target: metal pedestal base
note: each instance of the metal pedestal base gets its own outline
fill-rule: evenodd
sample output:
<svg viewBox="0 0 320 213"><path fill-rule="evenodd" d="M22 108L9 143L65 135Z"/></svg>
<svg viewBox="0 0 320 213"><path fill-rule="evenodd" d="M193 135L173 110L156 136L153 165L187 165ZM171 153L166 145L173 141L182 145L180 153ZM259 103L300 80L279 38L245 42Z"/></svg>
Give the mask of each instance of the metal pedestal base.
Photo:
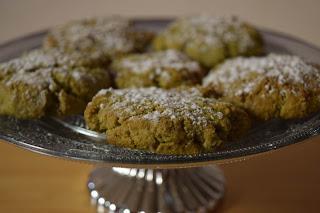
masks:
<svg viewBox="0 0 320 213"><path fill-rule="evenodd" d="M97 205L97 212L121 212L125 213L134 212L205 212L214 208L219 200L224 196L224 177L220 170L216 167L210 166L211 167L188 169L164 170L116 168L112 168L102 167L95 169L89 176L88 186L92 202Z"/></svg>

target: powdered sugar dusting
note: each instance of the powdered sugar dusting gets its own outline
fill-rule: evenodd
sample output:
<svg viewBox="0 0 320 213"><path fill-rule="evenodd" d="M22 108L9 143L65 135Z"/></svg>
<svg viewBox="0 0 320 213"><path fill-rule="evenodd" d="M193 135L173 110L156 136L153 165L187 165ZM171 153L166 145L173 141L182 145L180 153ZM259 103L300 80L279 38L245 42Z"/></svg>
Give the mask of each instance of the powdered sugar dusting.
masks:
<svg viewBox="0 0 320 213"><path fill-rule="evenodd" d="M150 88L124 89L120 90L109 89L100 91L96 96L97 97L110 93L111 103L112 103L111 107L119 113L127 113L132 120L136 116L140 116L143 111L143 118L149 120L156 122L165 117L173 120L176 119L187 119L191 121L193 125L197 125L202 126L214 121L214 119L220 120L224 117L223 113L214 109L213 106L216 102L216 100L201 97L199 90L195 88L186 91L174 90L168 90L152 87Z"/></svg>
<svg viewBox="0 0 320 213"><path fill-rule="evenodd" d="M161 115L159 111L156 111L149 113L143 116L144 119L156 122L158 122L160 117L161 117Z"/></svg>
<svg viewBox="0 0 320 213"><path fill-rule="evenodd" d="M256 84L260 80L266 77L276 78L279 85L290 84L300 84L307 88L314 87L314 84L308 84L308 82L316 79L320 79L320 72L314 67L306 63L300 58L296 56L275 54L271 54L266 57L256 57L246 58L240 57L228 60L216 69L211 71L209 75L203 81L204 86L222 84L231 84L236 81L245 79L250 75L254 75L256 76L255 80L247 84L244 84L242 90L238 93L249 93ZM267 88L271 90L273 88Z"/></svg>
<svg viewBox="0 0 320 213"><path fill-rule="evenodd" d="M88 58L84 59L80 55L76 53L72 54L65 54L57 50L46 51L39 49L40 50L35 50L28 53L19 58L14 59L9 61L5 63L0 63L0 78L1 76L5 77L6 85L9 86L17 83L21 83L35 87L39 87L39 89L49 88L49 90L56 88L55 81L53 76L57 74L61 77L71 76L75 81L79 81L85 78L95 82L95 80L88 70L91 68L86 68L85 64L86 65L93 65L96 60L92 58Z"/></svg>
<svg viewBox="0 0 320 213"><path fill-rule="evenodd" d="M167 50L165 51L131 56L126 58L121 61L121 66L135 73L140 73L149 72L153 70L158 75L162 74L163 69L174 69L179 71L192 72L197 72L202 71L198 63L190 59L182 53L175 50Z"/></svg>
<svg viewBox="0 0 320 213"><path fill-rule="evenodd" d="M38 89L50 87L51 84L55 83L54 82L51 76L51 73L52 69L50 68L43 68L33 72L25 72L24 70L20 70L14 75L6 82L6 85L9 86L16 83L22 82L25 84L27 84L33 86L40 88ZM51 86L53 88L55 87Z"/></svg>
<svg viewBox="0 0 320 213"><path fill-rule="evenodd" d="M99 63L104 63L104 62L101 56L76 52L70 53L65 53L60 51L56 49L46 50L38 49L29 52L21 57L11 60L5 63L0 63L0 69L2 73L6 75L16 71L23 70L26 72L33 72L33 71L41 68L66 67L70 68L71 67L81 66L90 67L96 67L100 65Z"/></svg>
<svg viewBox="0 0 320 213"><path fill-rule="evenodd" d="M198 16L193 16L182 18L172 24L169 30L177 27L178 26L181 31L180 38L177 39L187 41L196 39L199 40L205 44L211 46L223 47L224 44L236 42L238 46L241 54L247 51L251 48L255 46L255 41L249 33L245 26L245 23L238 18L234 16L222 16L222 17L206 15L200 15Z"/></svg>
<svg viewBox="0 0 320 213"><path fill-rule="evenodd" d="M117 16L113 16L111 17L88 19L77 21L70 22L69 24L60 26L53 30L52 30L51 34L57 41L60 48L68 49L81 50L88 50L93 51L101 50L106 53L109 54L115 53L119 51L122 52L127 52L131 51L134 47L134 41L127 32L131 24L128 20Z"/></svg>
<svg viewBox="0 0 320 213"><path fill-rule="evenodd" d="M4 63L0 64L0 69L2 72L6 72L8 74L12 72L14 70L20 70L31 71L40 68L50 67L55 66L56 62L56 59L51 55L47 54L43 54L41 53L43 52L35 50L37 51L32 51L23 57L11 60L6 63Z"/></svg>

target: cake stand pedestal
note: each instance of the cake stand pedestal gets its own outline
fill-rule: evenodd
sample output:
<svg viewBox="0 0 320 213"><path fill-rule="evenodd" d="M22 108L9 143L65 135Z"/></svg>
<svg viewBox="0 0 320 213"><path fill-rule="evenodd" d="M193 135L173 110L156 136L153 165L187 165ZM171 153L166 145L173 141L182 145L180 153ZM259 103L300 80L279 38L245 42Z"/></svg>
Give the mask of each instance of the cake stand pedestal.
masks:
<svg viewBox="0 0 320 213"><path fill-rule="evenodd" d="M160 170L127 168L111 167L99 167L90 174L87 186L93 203L97 205L97 212L121 212L125 213L134 212L206 212L214 209L218 202L224 196L224 177L221 171L215 166L201 167L203 168Z"/></svg>

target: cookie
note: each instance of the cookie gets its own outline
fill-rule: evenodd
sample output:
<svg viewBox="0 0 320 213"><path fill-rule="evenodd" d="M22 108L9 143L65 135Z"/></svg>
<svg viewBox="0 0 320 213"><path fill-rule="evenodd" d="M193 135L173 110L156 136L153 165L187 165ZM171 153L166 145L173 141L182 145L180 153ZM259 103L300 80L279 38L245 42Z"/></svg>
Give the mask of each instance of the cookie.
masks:
<svg viewBox="0 0 320 213"><path fill-rule="evenodd" d="M154 36L151 32L144 32L135 30L132 25L132 22L122 17L113 16L111 17L104 17L87 19L69 22L69 23L56 27L50 30L43 43L44 49L58 48L65 52L75 52L79 51L97 55L103 55L106 57L112 58L129 53L144 50Z"/></svg>
<svg viewBox="0 0 320 213"><path fill-rule="evenodd" d="M0 114L9 115L19 118L39 118L48 115L57 115L61 116L79 113L82 113L86 105L99 89L111 87L111 78L109 73L106 69L102 68L104 64L109 63L95 56L77 53L66 54L56 50L45 51L40 49L33 51L11 61L0 64Z"/></svg>
<svg viewBox="0 0 320 213"><path fill-rule="evenodd" d="M184 54L175 50L168 50L164 51L140 54L132 54L114 61L111 67L115 77L115 83L118 88L148 87L154 86L164 88L171 88L183 85L190 85L201 84L201 81L205 74L205 72L198 63L192 60Z"/></svg>
<svg viewBox="0 0 320 213"><path fill-rule="evenodd" d="M161 50L173 48L185 52L188 56L202 64L204 66L211 68L213 67L227 58L243 55L243 56L260 55L263 51L263 44L261 36L257 30L252 26L236 17L218 17L206 15L199 15L197 16L191 16L180 18L172 23L154 39L153 46L155 50Z"/></svg>
<svg viewBox="0 0 320 213"><path fill-rule="evenodd" d="M319 110L320 104L320 70L296 56L275 54L271 54L265 57L257 57L245 58L241 57L227 61L223 64L212 70L204 80L203 85L209 87L213 87L223 100L229 101L238 106L245 108L251 115L260 120L268 120L274 118L291 119L298 118L302 118L310 114Z"/></svg>
<svg viewBox="0 0 320 213"><path fill-rule="evenodd" d="M199 89L195 88L183 88L167 90L159 88L152 87L148 88L128 89L115 89L101 90L88 105L85 111L85 119L87 124L90 129L100 132L106 132L108 143L119 146L150 151L158 153L171 154L193 154L214 151L218 146L232 138L240 138L250 127L250 120L247 114L242 110L229 103L218 101L212 98L205 98Z"/></svg>

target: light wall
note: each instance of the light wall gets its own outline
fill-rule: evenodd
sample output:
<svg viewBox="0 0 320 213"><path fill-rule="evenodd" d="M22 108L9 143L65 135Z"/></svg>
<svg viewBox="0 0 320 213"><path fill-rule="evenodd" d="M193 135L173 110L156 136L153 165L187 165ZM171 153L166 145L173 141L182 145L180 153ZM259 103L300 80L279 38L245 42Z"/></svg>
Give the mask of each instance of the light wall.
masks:
<svg viewBox="0 0 320 213"><path fill-rule="evenodd" d="M238 15L244 19L253 23L259 26L288 33L304 39L319 46L320 46L320 0L232 0L156 0L62 0L0 0L0 25L1 29L0 38L0 42L24 35L24 34L43 29L53 25L59 24L68 20L86 17L113 14L119 14L134 17L169 17L187 14L209 13L218 15L231 14Z"/></svg>

